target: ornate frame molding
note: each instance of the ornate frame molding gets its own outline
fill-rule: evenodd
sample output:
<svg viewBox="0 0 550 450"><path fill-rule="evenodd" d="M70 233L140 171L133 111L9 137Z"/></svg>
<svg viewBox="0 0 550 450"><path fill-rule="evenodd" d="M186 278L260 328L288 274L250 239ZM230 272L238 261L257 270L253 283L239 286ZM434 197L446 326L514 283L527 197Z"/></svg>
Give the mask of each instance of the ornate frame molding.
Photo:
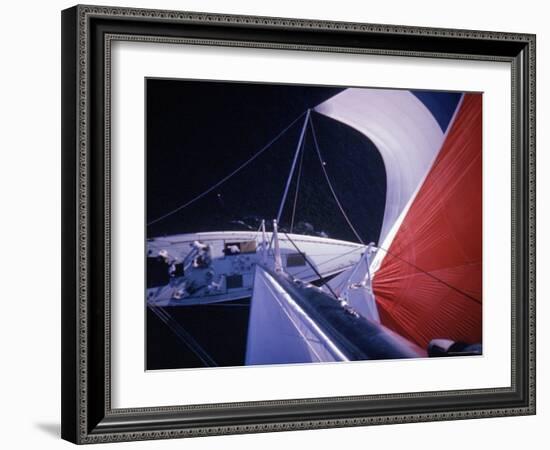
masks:
<svg viewBox="0 0 550 450"><path fill-rule="evenodd" d="M319 428L535 414L535 35L523 34L293 19L90 6L76 6L63 13L63 214L63 390L62 434L64 438L79 443L90 443ZM514 200L512 214L512 304L512 387L505 388L348 397L339 397L261 402L112 410L110 399L110 90L111 44L116 40L283 49L496 61L512 63L512 149L513 159L512 196ZM158 24L185 29L189 25L207 28L237 26L251 35L260 30L273 31L280 40L285 32L324 31L344 38L349 33L376 37L378 44L372 47L354 47L315 42L281 42L225 38L157 36L112 30L107 26L99 31L93 27L103 20L121 23ZM410 406L410 412L383 414L373 411L356 415L350 413L313 419L274 420L260 423L204 423L210 410L240 411L244 408L272 408L324 406L354 400L368 402L399 400ZM496 404L485 407L415 410L414 405L427 398L455 397L466 403L476 397L494 396ZM93 322L91 309L98 273L91 268L96 262L96 254L101 256L103 270L102 295L104 299L102 325ZM104 73L102 102L104 123L99 137L94 139L94 117L91 113L99 81L95 78L103 69ZM389 38L424 37L432 45L427 48L380 48L380 43ZM175 427L168 424L174 415L183 416L190 411L202 413L202 426L182 419ZM94 155L91 143L103 148L102 179L94 178L98 169L90 163ZM104 364L102 370L89 370L98 362L89 355L103 345ZM481 44L499 43L493 53L473 52ZM456 43L458 51L446 52L441 50L441 39ZM102 405L91 404L90 397L102 385ZM103 221L102 242L91 242L98 229L98 221ZM508 395L509 402L496 402L497 395ZM97 192L96 183L104 186ZM101 209L104 217L97 217Z"/></svg>

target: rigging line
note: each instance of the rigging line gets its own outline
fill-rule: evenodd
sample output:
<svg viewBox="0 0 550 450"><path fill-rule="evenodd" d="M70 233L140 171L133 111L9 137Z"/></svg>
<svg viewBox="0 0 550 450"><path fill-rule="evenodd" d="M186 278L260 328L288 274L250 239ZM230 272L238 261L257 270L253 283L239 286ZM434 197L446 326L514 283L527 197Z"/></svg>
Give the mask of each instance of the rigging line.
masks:
<svg viewBox="0 0 550 450"><path fill-rule="evenodd" d="M205 191L195 197L187 202L181 205L159 217L147 223L147 226L154 224L168 217L185 208L210 193L247 166L258 157L262 154L299 120L303 117L305 113L302 113L287 126L276 136L250 158L226 176Z"/></svg>
<svg viewBox="0 0 550 450"><path fill-rule="evenodd" d="M409 265L420 272L425 274L437 281L441 283L469 299L479 304L482 302L471 295L452 285L438 277L427 271L419 267L413 263L397 255L382 247L375 247L383 251L387 254Z"/></svg>
<svg viewBox="0 0 550 450"><path fill-rule="evenodd" d="M361 243L363 242L347 216L343 208L336 195L329 178L326 170L323 164L323 160L319 148L313 122L311 116L309 121L317 154L318 155L325 178L336 202L348 224ZM380 247L377 247L391 256L398 259L432 278L473 301L480 303L480 301L474 297L434 275L422 269L409 261L406 260L384 248Z"/></svg>
<svg viewBox="0 0 550 450"><path fill-rule="evenodd" d="M291 181L293 177L294 172L298 156L300 152L305 133L309 119L310 115L310 110L308 109L305 114L306 115L294 157L292 163L287 181L281 202L277 215L276 219L279 224L280 220L286 200L287 195L289 190Z"/></svg>
<svg viewBox="0 0 550 450"><path fill-rule="evenodd" d="M318 156L323 173L328 185L331 192L337 205L345 219L350 228L360 243L364 245L364 241L363 241L351 222L344 210L329 179L319 147L316 136L315 129L312 120L310 116L309 121L310 127L312 132L314 145Z"/></svg>
<svg viewBox="0 0 550 450"><path fill-rule="evenodd" d="M234 303L228 304L213 303L209 304L205 304L201 306L205 306L209 308L212 307L250 307L250 304L248 303Z"/></svg>
<svg viewBox="0 0 550 450"><path fill-rule="evenodd" d="M281 311L285 314L288 319L292 324L297 332L301 337L307 347L314 353L319 363L322 359L318 354L308 338L304 335L299 326L286 309L281 302L269 284L264 282L264 284L267 289L271 294L279 306ZM290 299L285 298L287 304L296 304L289 295ZM299 305L294 306L303 312L301 313L306 317Z"/></svg>
<svg viewBox="0 0 550 450"><path fill-rule="evenodd" d="M256 232L256 239L259 239L259 236L262 228L262 224L261 223L257 231Z"/></svg>
<svg viewBox="0 0 550 450"><path fill-rule="evenodd" d="M349 277L347 278L343 277L343 279L335 286L334 286L337 291L342 292L342 291L346 285L346 284L348 281Z"/></svg>
<svg viewBox="0 0 550 450"><path fill-rule="evenodd" d="M365 247L357 247L345 253L344 253L323 261L316 265L318 266L318 267L338 259L355 252L359 250L365 250ZM294 274L294 276L298 277L298 276L307 271L307 269L305 270L301 270L301 271Z"/></svg>
<svg viewBox="0 0 550 450"><path fill-rule="evenodd" d="M304 141L303 141L298 172L297 182L295 196L293 206L291 221L290 229L290 233L294 232L293 231L294 222L295 216L298 197L299 191L302 172L303 161L304 157L306 141L306 136L304 136Z"/></svg>
<svg viewBox="0 0 550 450"><path fill-rule="evenodd" d="M324 278L311 262L310 262L305 253L303 253L289 236L286 232L283 232L283 233L291 243L297 251L304 259L310 266L312 269L314 271L321 281L321 286L325 285L330 292L334 297L337 301L339 299L337 295Z"/></svg>
<svg viewBox="0 0 550 450"><path fill-rule="evenodd" d="M192 336L167 312L162 308L149 304L148 307L179 339L183 344L187 346L206 367L216 367L218 365L212 358Z"/></svg>

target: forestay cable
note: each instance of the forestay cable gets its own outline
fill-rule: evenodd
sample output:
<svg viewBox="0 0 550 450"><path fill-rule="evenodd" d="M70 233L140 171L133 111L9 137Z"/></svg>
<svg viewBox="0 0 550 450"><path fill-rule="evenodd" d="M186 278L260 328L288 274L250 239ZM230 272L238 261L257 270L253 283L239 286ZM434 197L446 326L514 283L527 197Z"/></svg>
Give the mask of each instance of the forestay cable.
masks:
<svg viewBox="0 0 550 450"><path fill-rule="evenodd" d="M338 296L331 287L327 284L325 279L317 269L311 262L304 252L302 252L296 244L285 231L283 233L291 244L293 245L296 250L304 259L307 264L308 264L318 277L322 284L322 285L326 285L327 288L334 297L334 298L338 300Z"/></svg>
<svg viewBox="0 0 550 450"><path fill-rule="evenodd" d="M291 220L290 229L290 233L294 232L293 231L294 223L299 192L302 173L304 154L305 153L304 148L306 144L306 136L304 136L304 140L302 146L298 171L295 194L293 205Z"/></svg>
<svg viewBox="0 0 550 450"><path fill-rule="evenodd" d="M337 196L328 176L328 174L324 165L317 140L312 119L310 118L310 125L313 137L313 140L316 151L319 158L324 175L335 200L338 206L349 226L361 243L363 242L346 214ZM479 303L480 300L452 285L431 273L419 267L413 263L391 252L387 249L380 247L376 247L392 257L396 258L412 267L416 270L443 284L467 298L468 298Z"/></svg>
<svg viewBox="0 0 550 450"><path fill-rule="evenodd" d="M399 260L404 263L410 266L416 270L439 282L458 293L469 299L478 303L481 303L481 300L471 295L457 287L452 285L444 280L438 277L432 273L428 271L423 269L415 264L392 252L382 247L374 247L384 252L388 255Z"/></svg>
<svg viewBox="0 0 550 450"><path fill-rule="evenodd" d="M309 124L312 132L314 145L318 156L323 173L328 185L331 192L337 205L345 219L350 228L360 243L364 245L364 243L362 239L354 227L344 210L329 179L328 174L326 170L324 161L320 152L319 146L317 140L314 126L310 116Z"/></svg>

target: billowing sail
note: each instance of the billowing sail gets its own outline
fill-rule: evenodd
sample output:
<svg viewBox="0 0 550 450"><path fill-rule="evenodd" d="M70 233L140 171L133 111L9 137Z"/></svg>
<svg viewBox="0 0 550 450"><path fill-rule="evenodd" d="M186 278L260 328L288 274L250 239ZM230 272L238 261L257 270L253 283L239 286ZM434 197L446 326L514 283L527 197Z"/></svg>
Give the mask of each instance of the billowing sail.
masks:
<svg viewBox="0 0 550 450"><path fill-rule="evenodd" d="M352 127L370 139L382 156L386 170L387 186L385 210L379 242L383 244L397 225L397 221L430 168L443 142L443 133L438 123L427 107L411 92L402 90L368 89L349 88L317 106L315 111Z"/></svg>
<svg viewBox="0 0 550 450"><path fill-rule="evenodd" d="M385 325L425 348L431 339L444 338L471 343L481 343L482 295L482 94L465 94L443 145L431 169L419 190L388 248L378 250L385 254L381 266L374 276L373 285L381 321Z"/></svg>

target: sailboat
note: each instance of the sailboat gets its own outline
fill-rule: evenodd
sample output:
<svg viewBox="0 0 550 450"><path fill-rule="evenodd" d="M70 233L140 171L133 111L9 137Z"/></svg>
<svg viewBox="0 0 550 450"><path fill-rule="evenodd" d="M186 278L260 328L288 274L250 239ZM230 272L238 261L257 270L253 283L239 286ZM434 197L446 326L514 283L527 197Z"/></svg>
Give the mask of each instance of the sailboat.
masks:
<svg viewBox="0 0 550 450"><path fill-rule="evenodd" d="M148 276L147 305L156 315L175 330L166 307L212 304L250 298L251 302L245 361L246 365L408 358L436 355L481 354L481 94L462 94L444 131L426 105L410 91L398 90L348 88L304 113L280 134L301 121L300 133L276 219L262 221L257 231L221 231L189 233L147 239ZM372 142L382 157L387 181L384 215L378 242L364 243L340 201L324 163L313 120L313 115L322 115L356 130ZM338 209L357 240L347 241L280 230L279 225L293 179L300 175L299 160L305 150L304 139L307 129L311 133L321 169ZM196 198L201 198L237 174L256 158L257 154ZM187 207L194 199L151 222L156 222ZM259 151L264 153L275 140ZM148 274L160 273L156 280Z"/></svg>

